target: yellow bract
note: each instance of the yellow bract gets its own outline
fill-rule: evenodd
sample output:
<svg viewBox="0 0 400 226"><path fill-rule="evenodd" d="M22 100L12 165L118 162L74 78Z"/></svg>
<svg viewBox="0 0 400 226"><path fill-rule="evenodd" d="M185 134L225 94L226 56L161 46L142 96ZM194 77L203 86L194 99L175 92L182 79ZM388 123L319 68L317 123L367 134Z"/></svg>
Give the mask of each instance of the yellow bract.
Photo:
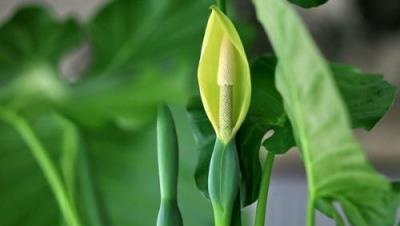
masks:
<svg viewBox="0 0 400 226"><path fill-rule="evenodd" d="M217 135L224 143L228 143L235 135L245 118L250 104L251 86L250 71L247 59L239 36L234 26L227 16L224 15L217 7L213 6L206 30L201 53L200 61L198 69L198 79L200 88L201 98L208 117L212 124ZM226 124L226 122L231 123L228 136L220 131L226 131L226 128L221 128L221 123ZM229 109L225 109L226 102L230 105ZM227 94L230 100L223 99Z"/></svg>

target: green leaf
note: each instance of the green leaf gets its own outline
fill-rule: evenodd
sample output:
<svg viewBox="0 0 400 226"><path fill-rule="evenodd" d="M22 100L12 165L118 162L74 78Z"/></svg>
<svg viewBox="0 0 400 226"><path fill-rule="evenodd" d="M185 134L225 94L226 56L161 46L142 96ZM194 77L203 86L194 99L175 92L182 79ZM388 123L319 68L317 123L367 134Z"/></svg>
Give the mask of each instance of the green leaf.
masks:
<svg viewBox="0 0 400 226"><path fill-rule="evenodd" d="M340 203L350 223L354 225L393 225L395 216L395 209L393 204L391 187L387 179L375 171L368 162L362 149L353 136L348 112L329 68L312 41L306 30L295 13L285 2L278 0L254 0L258 17L268 34L280 61L277 71L277 86L283 98L288 115L292 124L297 144L301 150L307 174L310 198L307 221L309 225L313 225L314 217L312 212L317 201L331 202L336 201Z"/></svg>
<svg viewBox="0 0 400 226"><path fill-rule="evenodd" d="M96 215L93 220L94 209L91 205L93 196L102 197L94 207L99 209L104 225L142 225L147 226L154 225L159 203L158 189L155 135L155 129L153 126L140 132L133 132L109 127L92 131L80 131L81 145L78 153L87 155L88 166L78 163L77 188L76 192L77 200L85 226L100 226L96 221ZM0 206L0 225L20 226L29 225L35 226L52 225L58 225L61 218L58 207L40 169L39 169L30 152L13 129L0 122L0 180L2 184L0 188L0 197L4 205ZM183 216L187 224L196 226L205 225L211 225L212 219L209 205L202 198L194 186L192 177L194 170L192 147L193 143L182 112L178 110L177 123L180 140L184 141L181 145L179 198ZM44 116L37 119L32 123L40 139L51 153L52 158L55 163L60 163L63 132L58 120L52 117ZM82 172L88 170L81 167L89 167L89 172ZM77 159L82 162L82 156ZM57 164L61 170L61 164Z"/></svg>
<svg viewBox="0 0 400 226"><path fill-rule="evenodd" d="M14 226L30 225L34 226L51 225L58 225L60 221L61 217L57 204L44 176L25 143L21 140L20 136L15 129L6 124L2 121L0 124L0 142L1 146L0 153L0 179L2 186L0 186L0 197L2 201L0 208L0 224ZM41 140L46 139L45 147L51 151L50 155L55 162L57 158L57 153L61 153L61 143L62 131L57 127L57 123L51 118L39 118L32 124L36 132Z"/></svg>
<svg viewBox="0 0 400 226"><path fill-rule="evenodd" d="M61 57L69 51L71 47L75 47L79 42L81 38L79 31L79 27L75 21L71 19L63 21L57 21L54 17L48 10L38 7L26 7L19 10L0 27L0 72L2 81L7 78L14 77L14 74L22 69L21 65L25 65L34 62L46 62L56 67Z"/></svg>
<svg viewBox="0 0 400 226"><path fill-rule="evenodd" d="M211 3L211 0L201 1L168 0L132 1L117 0L109 3L97 13L93 19L89 22L88 27L89 38L93 48L93 63L89 70L88 74L94 76L111 76L128 74L132 75L137 72L146 67L158 68L162 69L169 68L184 62L194 66L198 58L198 51L201 46L201 35L207 19L208 13L207 9ZM174 76L171 73L169 77Z"/></svg>
<svg viewBox="0 0 400 226"><path fill-rule="evenodd" d="M82 126L93 127L101 127L110 124L116 124L122 128L133 129L137 129L142 127L155 120L157 107L161 103L165 102L178 103L183 102L187 90L186 77L191 71L188 66L182 65L180 68L168 69L162 71L149 68L144 71L133 76L121 76L90 78L75 85L72 89L69 96L64 100L63 104L59 109ZM155 90L158 92L149 92L149 90Z"/></svg>
<svg viewBox="0 0 400 226"><path fill-rule="evenodd" d="M59 102L66 96L66 85L62 80L57 68L63 55L79 44L81 39L80 28L74 20L70 19L63 21L57 21L52 14L43 8L37 7L30 7L21 9L0 27L0 83L1 87L0 96L0 105L20 111L25 110L31 112L37 111Z"/></svg>
<svg viewBox="0 0 400 226"><path fill-rule="evenodd" d="M326 3L327 2L329 1L327 0L287 0L290 2L299 6L306 8L316 7Z"/></svg>
<svg viewBox="0 0 400 226"><path fill-rule="evenodd" d="M88 71L72 84L64 81L58 68L61 57L73 47L78 45L83 33L74 21L59 22L45 10L40 8L30 8L21 10L1 27L0 62L0 80L2 87L0 91L0 104L28 114L56 109L74 121L87 127L99 127L109 124L116 124L125 128L136 129L151 122L155 118L157 105L162 102L182 103L185 96L189 75L194 73L197 56L202 40L198 35L206 22L210 1L190 2L180 0L172 1L156 1L134 2L120 0L109 3L89 22L86 38L92 46L92 63ZM191 25L191 21L196 21L196 26ZM157 92L149 92L149 88Z"/></svg>
<svg viewBox="0 0 400 226"><path fill-rule="evenodd" d="M276 61L275 57L266 57L254 62L251 66L251 81L253 88L249 112L236 138L241 166L242 182L242 205L246 206L252 203L257 199L258 195L259 186L261 178L261 166L259 158L259 152L261 143L264 136L269 130L283 126L287 118L282 104L282 100L274 85L274 76Z"/></svg>
<svg viewBox="0 0 400 226"><path fill-rule="evenodd" d="M277 154L283 154L296 145L293 135L291 123L288 119L283 107L282 99L275 86L275 74L276 58L272 56L265 56L254 61L251 67L253 90L249 112L236 138L241 163L242 183L242 201L244 206L252 203L257 199L261 173L261 166L259 158L259 152L261 143L267 150ZM382 79L381 76L363 74L358 70L348 66L332 64L331 68L334 72L335 79L350 111L353 128L364 128L370 130L391 106L395 96L395 87ZM195 176L197 187L208 198L207 185L207 179L209 164L215 138L212 127L205 114L199 98L192 98L189 102L187 109L192 125L192 130L196 140L199 157ZM263 142L263 137L269 130L273 130L274 134Z"/></svg>
<svg viewBox="0 0 400 226"><path fill-rule="evenodd" d="M338 88L345 102L347 108L349 112L353 128L362 128L366 130L371 130L391 107L395 99L397 90L397 87L385 81L383 75L369 74L362 73L359 69L347 65L331 64L331 69Z"/></svg>
<svg viewBox="0 0 400 226"><path fill-rule="evenodd" d="M101 58L112 61L128 52L134 52L135 56L108 67L106 62L95 63L83 77L74 84L68 84L62 80L58 70L59 58L53 59L47 56L61 56L71 47L63 41L77 35L71 31L60 34L60 39L48 45L39 41L53 36L52 31L56 32L65 25L51 17L51 21L46 22L46 17L40 17L39 21L44 22L43 29L35 21L35 17L15 16L1 27L8 25L8 31L15 30L24 34L11 36L1 33L0 52L0 79L1 83L0 95L1 103L18 103L10 105L20 109L28 105L27 112L38 111L44 106L46 110L59 111L68 117L79 129L79 155L83 152L84 157L78 157L78 163L76 189L77 203L85 225L92 226L99 226L98 219L102 220L104 225L154 225L159 203L158 191L155 138L155 130L151 122L158 104L166 100L178 102L188 90L182 89L190 74L194 74L196 61L201 42L201 33L206 22L210 1L186 1L180 0L131 2L120 0L110 4L119 4L110 17L103 16L103 25L124 23L123 29L133 27L137 28L134 34L118 33L118 29L95 34L89 33L89 41L100 39L107 41L100 44L98 48L106 48L112 37L120 38L112 44L118 47L115 54L108 51L98 51L93 44L94 62ZM30 153L13 129L0 123L0 198L4 205L0 206L0 225L21 226L30 225L34 226L59 225L61 219L57 205L48 186ZM182 138L181 177L179 187L183 216L188 225L211 225L212 220L209 206L196 191L192 178L194 167L192 162L194 154L190 152L193 142L183 114L177 110L179 134ZM41 111L33 117L29 117L40 139L50 151L55 162L60 161L62 131L46 112ZM27 88L54 94L61 93L53 105L35 102L31 93L23 94ZM19 54L17 47L30 46L21 40L30 40L31 36L35 39L34 47L45 46L44 52L52 54L41 54L33 48L21 49L22 54L18 62L8 66L9 54ZM25 61L30 68L34 66L34 78L24 79L23 85L11 92L15 78L19 77L19 68L24 69ZM145 4L164 9L151 12L151 17L144 25L140 12L146 12L142 6ZM42 56L38 64L31 63L29 56ZM137 43L140 49L130 47L119 42ZM13 101L10 97L9 93L18 94L18 101ZM18 26L13 21L16 17L21 18ZM140 125L141 131L130 130ZM126 16L133 16L132 20L126 20ZM85 157L88 165L81 163ZM101 12L108 12L107 5ZM3 36L11 38L3 42ZM57 25L48 27L44 26L53 23ZM99 206L99 213L93 210ZM99 195L104 199L95 200ZM58 83L63 88L57 89ZM24 31L24 25L29 32ZM110 29L114 26L104 26ZM143 127L144 121L148 127Z"/></svg>
<svg viewBox="0 0 400 226"><path fill-rule="evenodd" d="M374 127L390 108L396 97L396 87L384 80L382 75L367 74L363 73L358 69L346 65L330 64L330 68L334 76L335 81L349 111L352 124L352 128L362 128L369 131ZM274 128L274 136L266 140L263 144L268 150L278 154L284 153L294 146L295 146L295 143L292 132L292 127L289 121L286 121L285 126Z"/></svg>
<svg viewBox="0 0 400 226"><path fill-rule="evenodd" d="M96 14L87 25L89 40L93 53L91 66L78 83L72 87L71 94L63 104L62 111L81 124L91 127L101 127L108 124L116 124L123 128L137 129L155 119L157 106L162 102L182 103L188 91L187 86L190 75L194 74L198 51L201 46L201 38L198 34L202 32L207 16L210 1L185 1L181 0L169 1L132 1L117 0L109 3ZM154 89L158 92L148 92Z"/></svg>

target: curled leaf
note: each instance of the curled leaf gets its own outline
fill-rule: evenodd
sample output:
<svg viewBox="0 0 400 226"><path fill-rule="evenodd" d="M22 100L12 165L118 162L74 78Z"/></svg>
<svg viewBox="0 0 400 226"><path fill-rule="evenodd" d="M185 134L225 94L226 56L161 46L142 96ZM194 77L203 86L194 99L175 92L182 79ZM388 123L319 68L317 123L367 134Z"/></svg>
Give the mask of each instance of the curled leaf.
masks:
<svg viewBox="0 0 400 226"><path fill-rule="evenodd" d="M227 16L224 15L218 8L213 6L211 15L210 15L203 43L198 72L198 77L202 101L208 117L218 137L226 143L235 135L245 118L250 104L251 87L249 66L241 40L234 26Z"/></svg>

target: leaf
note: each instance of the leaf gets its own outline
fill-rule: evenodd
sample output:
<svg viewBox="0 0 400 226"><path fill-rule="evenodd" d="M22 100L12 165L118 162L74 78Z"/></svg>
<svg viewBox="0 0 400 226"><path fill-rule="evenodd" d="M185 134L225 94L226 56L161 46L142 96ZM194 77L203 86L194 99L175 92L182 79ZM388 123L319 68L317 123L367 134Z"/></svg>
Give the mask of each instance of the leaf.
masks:
<svg viewBox="0 0 400 226"><path fill-rule="evenodd" d="M395 99L397 90L397 87L385 81L382 75L368 74L363 73L358 69L347 65L331 64L331 69L334 75L335 81L349 111L353 128L362 128L366 130L371 130L391 107Z"/></svg>
<svg viewBox="0 0 400 226"><path fill-rule="evenodd" d="M91 160L100 194L104 197L104 204L110 216L110 225L142 225L149 226L155 224L160 200L159 192L155 135L156 133L154 126L150 128L134 132L125 131L115 128L105 128L94 133L86 134L88 156ZM179 188L179 202L182 212L183 219L187 225L211 225L212 220L209 206L204 201L193 186L193 154L190 150L193 143L189 136L188 128L183 127L186 123L182 114L178 110L178 116L174 117L176 121L178 134L178 138L180 142L180 165Z"/></svg>
<svg viewBox="0 0 400 226"><path fill-rule="evenodd" d="M0 205L0 224L14 226L30 225L34 226L51 225L55 225L59 224L61 218L60 213L55 200L49 187L39 167L34 160L29 150L16 131L2 121L0 124L0 142L1 146L0 155L0 179L2 186L0 186L0 197L2 201L2 205ZM57 124L51 117L38 119L32 124L41 139L46 138L46 148L53 147L50 154L52 159L56 159L57 153L61 153L61 130L57 129Z"/></svg>
<svg viewBox="0 0 400 226"><path fill-rule="evenodd" d="M93 57L91 66L78 83L72 87L71 95L63 103L62 110L70 117L82 124L89 127L100 127L110 124L116 124L127 129L137 129L147 124L155 119L157 106L162 102L182 103L186 96L189 76L194 73L198 50L201 44L201 40L198 34L202 32L202 26L206 23L207 9L211 1L185 1L181 0L169 1L132 1L117 0L109 3L96 14L87 25L89 40L93 50Z"/></svg>
<svg viewBox="0 0 400 226"><path fill-rule="evenodd" d="M71 47L75 47L79 42L81 38L79 31L79 27L75 21L71 19L63 21L57 21L51 13L45 9L31 6L19 9L16 13L3 24L0 29L0 72L2 75L2 80L8 78L21 70L21 65L25 65L37 62L46 62L56 67L61 57L69 51Z"/></svg>
<svg viewBox="0 0 400 226"><path fill-rule="evenodd" d="M162 7L164 14L159 11L152 11L152 19L137 29L137 34L146 34L140 43L141 51L135 52L135 56L105 72L105 62L99 63L74 84L68 84L60 80L60 72L56 69L60 59L53 60L46 56L34 74L38 80L25 79L23 88L31 88L42 91L41 84L54 88L53 76L62 87L62 98L49 108L47 104L36 102L28 94L18 99L25 101L27 105L18 104L14 106L27 106L28 116L41 140L50 151L54 161L59 161L61 150L61 131L48 114L48 110L65 114L79 128L80 148L86 152L89 166L79 164L77 182L78 203L85 226L100 226L96 222L99 213L93 210L93 197L85 195L87 191L95 190L93 196L100 195L104 197L95 204L100 206L100 214L105 215L104 225L154 225L159 202L157 177L155 138L155 131L151 120L154 107L164 100L172 100L176 102L186 94L186 89L180 90L187 81L187 75L194 73L198 50L201 44L200 35L207 18L208 1L169 1L148 1L144 3ZM25 226L59 225L61 219L58 208L49 188L29 151L12 128L6 127L0 123L0 197L3 203L0 207L0 225ZM182 151L179 189L183 216L188 225L211 225L212 220L208 205L200 196L193 185L193 155L190 151L194 144L182 113L178 110L179 118L178 123ZM135 18L126 21L121 12L125 10L125 16L133 15L131 10L144 11L140 1L133 3L129 1L112 1L120 6L113 11L114 17L104 17L104 24L124 22L128 28L133 23L142 23L142 18L137 13ZM20 36L21 40L43 35L46 39L53 30L57 31L64 24L52 18L50 22L58 25L54 28L34 29L35 19L21 19L20 24L32 32ZM0 68L1 104L11 102L8 96L2 95L13 83L12 79L19 76L17 67L3 67L2 63ZM10 42L0 42L0 61L7 59L3 53L18 53L17 48L6 52L2 48L25 46L20 39L10 39ZM69 47L60 39L55 44L34 46L46 46L46 51L52 52L51 56L61 56ZM127 37L116 32L102 32L97 38L119 37L133 43L138 41L133 34ZM35 55L34 48L24 50L18 63L22 69L23 62L31 62L27 56ZM93 48L95 57L113 60L109 52L100 52ZM71 30L59 36L67 39L75 35ZM127 49L118 47L118 55L124 55L121 51L132 51L126 45ZM135 123L139 123L141 131L132 130ZM9 25L10 29L18 30L20 26ZM13 92L19 94L25 91L20 89ZM40 112L31 117L32 110ZM15 23L11 20L0 26ZM153 47L157 47L161 52L154 51ZM62 49L59 54L53 49ZM48 62L58 62L49 66ZM103 71L109 76L101 76ZM47 111L39 111L44 106ZM80 156L78 162L83 161Z"/></svg>
<svg viewBox="0 0 400 226"><path fill-rule="evenodd" d="M329 1L327 0L290 0L288 1L299 6L306 8L316 7L326 3L327 2Z"/></svg>
<svg viewBox="0 0 400 226"><path fill-rule="evenodd" d="M261 166L259 158L259 151L262 144L267 150L277 154L283 154L296 145L293 137L292 128L283 107L282 99L275 87L275 73L276 59L273 55L257 58L251 65L253 91L249 112L236 138L241 163L242 179L242 201L243 206L249 205L257 199L259 186L261 178ZM353 128L364 128L370 130L384 114L393 102L395 95L395 87L383 80L382 76L368 75L362 73L358 70L348 66L338 66L333 63L331 67L334 72L335 79L349 109L352 117ZM195 175L196 185L203 194L208 198L207 186L208 170L215 137L212 127L206 116L200 100L194 97L189 101L187 109L191 121L193 134L196 140L199 157ZM263 142L263 137L269 130L273 130L274 134ZM378 95L378 91L382 91L384 95ZM365 115L361 112L366 110Z"/></svg>
<svg viewBox="0 0 400 226"><path fill-rule="evenodd" d="M87 127L99 127L109 124L117 124L124 128L137 129L155 119L157 104L164 102L182 103L187 91L188 75L193 73L201 41L198 33L202 32L202 22L206 24L208 2L164 1L161 5L160 1L131 2L120 0L108 4L89 22L87 38L93 46L93 63L88 72L82 75L80 79L72 84L63 80L58 65L63 54L78 44L83 33L74 21L59 22L46 11L40 8L24 9L2 27L3 32L0 59L0 75L4 76L4 82L0 91L0 104L30 114L56 109L71 119ZM194 20L196 15L196 26L184 24ZM155 10L151 10L144 17L140 14L150 8ZM159 92L148 92L149 88ZM157 51L148 47L157 47ZM144 18L146 23L140 24ZM105 73L109 76L99 76Z"/></svg>
<svg viewBox="0 0 400 226"><path fill-rule="evenodd" d="M0 27L0 83L1 87L0 96L0 104L16 110L37 111L59 102L66 94L66 88L57 69L62 56L68 52L80 42L81 38L80 28L74 20L70 19L63 21L58 21L45 9L38 7L28 7L21 9Z"/></svg>
<svg viewBox="0 0 400 226"><path fill-rule="evenodd" d="M133 76L120 76L92 78L75 85L72 90L71 95L67 97L59 108L64 113L82 126L91 127L102 127L111 124L115 124L123 128L130 129L138 129L150 123L155 120L157 107L161 103L165 102L178 103L183 102L185 94L188 92L186 86L187 86L185 77L190 73L191 69L187 66L182 65L179 69L166 69L162 71L154 70L150 68ZM149 92L149 90L155 90L158 92ZM166 73L168 76L161 75ZM173 74L174 78L169 77Z"/></svg>
<svg viewBox="0 0 400 226"><path fill-rule="evenodd" d="M258 17L268 34L280 61L277 71L277 86L283 98L288 115L292 124L297 144L301 150L307 174L310 198L309 211L314 207L316 202L321 200L327 202L336 201L340 203L350 223L357 226L368 225L393 225L395 216L395 209L391 200L392 192L390 185L387 179L376 172L368 162L362 149L353 137L350 124L349 115L335 83L331 72L325 61L315 47L309 35L293 10L282 1L278 0L254 0ZM312 224L313 220L310 216L307 224Z"/></svg>
<svg viewBox="0 0 400 226"><path fill-rule="evenodd" d="M249 112L242 126L239 131L236 141L238 148L240 163L241 163L242 185L241 191L242 197L242 205L246 206L252 203L257 199L259 186L261 178L261 166L259 158L259 152L261 143L264 136L268 131L277 127L283 126L287 118L282 104L282 100L274 85L274 76L276 61L275 57L266 57L255 61L251 66L251 81L253 88Z"/></svg>
<svg viewBox="0 0 400 226"><path fill-rule="evenodd" d="M390 108L394 101L396 96L396 87L384 80L382 75L366 74L355 68L347 65L330 64L330 68L334 76L335 81L349 111L353 128L362 128L369 131L374 127ZM274 129L275 133L271 138L265 140L263 144L268 150L278 154L284 153L296 145L293 138L292 127L288 120L283 127L278 127Z"/></svg>
<svg viewBox="0 0 400 226"><path fill-rule="evenodd" d="M88 23L88 29L90 41L93 47L93 62L88 72L88 76L112 76L128 74L133 75L142 69L147 67L163 69L170 68L179 65L183 62L191 65L195 65L201 44L201 33L206 22L207 14L207 9L211 3L211 0L202 1L164 0L157 1L153 0L147 1L131 1L117 0L109 3L97 13L93 19ZM169 77L174 76L171 73Z"/></svg>
<svg viewBox="0 0 400 226"><path fill-rule="evenodd" d="M94 183L95 191L94 195L102 197L98 207L102 213L106 211L109 218L104 225L154 225L159 203L158 189L155 135L155 128L151 127L140 132L131 132L123 131L117 128L105 128L95 131L81 131L82 147L88 158L90 169L90 175L83 174L80 170L77 192L78 203L85 219L93 210L92 206L89 210L91 200L87 200L87 196L82 194L86 189L82 183ZM61 218L58 207L44 178L30 152L13 129L0 123L0 141L1 145L0 156L0 180L2 184L0 188L0 197L3 203L0 207L0 225L18 226L31 225L35 226L50 225L58 225ZM180 203L185 221L191 225L211 225L211 214L207 205L194 187L192 178L194 167L191 161L194 154L190 152L193 142L190 138L188 128L182 127L187 123L182 120L182 113L178 112L180 116L178 121L179 135L180 140L185 140L182 144L181 160L180 185ZM61 157L61 145L62 131L58 121L51 117L44 116L35 120L34 124L36 132L51 154L53 159L57 164ZM83 225L98 226L94 221L88 222Z"/></svg>
<svg viewBox="0 0 400 226"><path fill-rule="evenodd" d="M222 84L229 83L229 86L232 87L231 93L232 97L232 116L231 129L229 139L233 138L240 127L247 113L250 102L251 87L250 78L250 72L245 52L239 36L234 26L227 16L222 13L217 7L211 7L212 11L209 19L204 38L200 59L198 70L198 79L201 97L208 117L218 137L227 144L226 139L221 132L220 117L221 107L220 88ZM222 75L228 73L225 77Z"/></svg>

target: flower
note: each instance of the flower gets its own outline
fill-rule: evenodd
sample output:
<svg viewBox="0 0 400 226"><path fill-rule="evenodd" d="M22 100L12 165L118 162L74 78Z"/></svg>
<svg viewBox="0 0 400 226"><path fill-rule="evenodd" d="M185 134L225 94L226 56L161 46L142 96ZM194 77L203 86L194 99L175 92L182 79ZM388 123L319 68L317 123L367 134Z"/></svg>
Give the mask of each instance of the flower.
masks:
<svg viewBox="0 0 400 226"><path fill-rule="evenodd" d="M245 52L239 36L234 26L227 16L216 7L212 6L212 11L210 16L208 22L203 43L198 71L198 78L202 102L208 117L219 139L227 143L234 137L244 120L249 108L251 91L251 83L249 66Z"/></svg>

